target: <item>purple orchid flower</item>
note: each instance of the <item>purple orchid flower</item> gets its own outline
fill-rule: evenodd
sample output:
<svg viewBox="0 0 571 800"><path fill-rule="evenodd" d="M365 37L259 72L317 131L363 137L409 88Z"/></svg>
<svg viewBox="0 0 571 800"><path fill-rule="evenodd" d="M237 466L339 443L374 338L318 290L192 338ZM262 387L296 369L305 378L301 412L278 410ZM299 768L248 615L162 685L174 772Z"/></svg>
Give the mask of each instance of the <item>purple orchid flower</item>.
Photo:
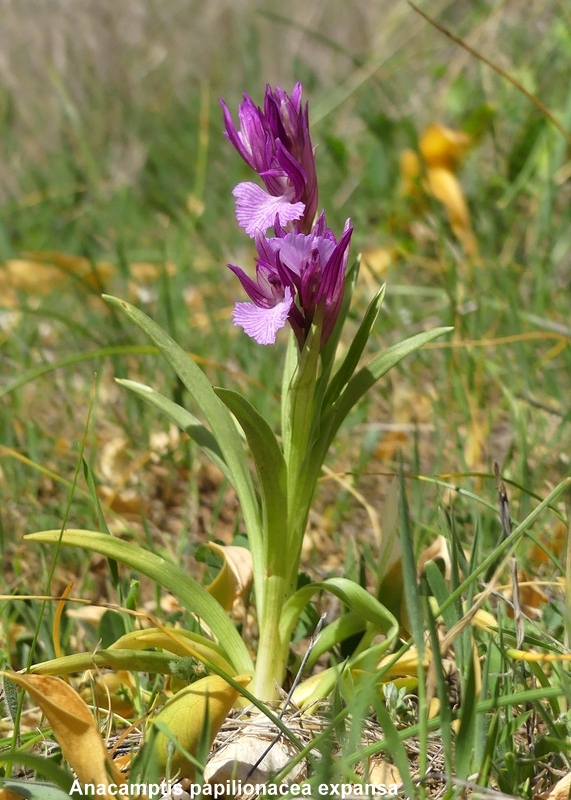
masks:
<svg viewBox="0 0 571 800"><path fill-rule="evenodd" d="M339 242L327 226L323 212L309 234L287 231L276 221L274 237L266 238L259 230L255 237L258 254L255 282L241 268L228 264L229 268L237 275L252 302L237 302L233 314L233 321L260 344L274 344L278 330L289 321L301 348L308 334L317 309L323 306L322 348L333 329L342 303L350 240L353 230L348 219Z"/></svg>
<svg viewBox="0 0 571 800"><path fill-rule="evenodd" d="M317 207L318 196L314 154L309 133L308 106L301 103L302 87L297 83L290 97L277 86L274 91L267 85L263 112L246 93L238 111L239 131L225 103L221 100L227 137L247 164L261 176L265 189L249 181L237 185L233 192L236 199L236 215L239 223L253 239L258 231L265 231L273 225L277 215L280 226L291 227L297 220L301 233L309 233Z"/></svg>

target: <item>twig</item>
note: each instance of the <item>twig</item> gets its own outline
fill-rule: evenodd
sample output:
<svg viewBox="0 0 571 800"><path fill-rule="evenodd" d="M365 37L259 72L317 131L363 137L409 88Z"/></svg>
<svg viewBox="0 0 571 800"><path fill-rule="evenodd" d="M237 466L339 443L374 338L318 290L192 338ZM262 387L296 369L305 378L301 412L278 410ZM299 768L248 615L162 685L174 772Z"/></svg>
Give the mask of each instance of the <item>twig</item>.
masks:
<svg viewBox="0 0 571 800"><path fill-rule="evenodd" d="M500 66L493 62L462 39L453 34L453 33L422 10L411 0L407 0L408 4L421 16L430 24L450 39L456 44L464 49L476 58L480 60L509 82L529 100L533 103L540 112L553 124L566 140L571 146L571 134L562 125L559 121L546 107L539 99L525 88L519 81Z"/></svg>

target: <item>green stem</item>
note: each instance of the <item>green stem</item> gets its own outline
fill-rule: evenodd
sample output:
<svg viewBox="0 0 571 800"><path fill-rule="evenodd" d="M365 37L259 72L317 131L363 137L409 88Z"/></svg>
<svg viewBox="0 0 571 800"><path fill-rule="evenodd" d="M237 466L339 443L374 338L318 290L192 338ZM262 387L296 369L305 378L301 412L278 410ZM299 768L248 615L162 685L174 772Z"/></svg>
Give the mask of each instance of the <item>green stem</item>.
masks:
<svg viewBox="0 0 571 800"><path fill-rule="evenodd" d="M281 685L285 676L289 647L289 637L280 638L281 619L284 605L296 590L301 549L309 508L306 504L307 496L302 490L304 475L303 466L314 428L314 397L318 371L322 322L322 309L317 314L309 335L299 355L291 342L284 374L282 401L282 435L287 484L286 491L286 507L282 510L287 521L284 534L283 525L272 526L266 518L266 573L262 596L262 614L258 603L260 634L252 692L262 700L273 700L276 695L276 684Z"/></svg>
<svg viewBox="0 0 571 800"><path fill-rule="evenodd" d="M300 551L309 509L305 502L303 488L305 476L303 467L314 431L315 423L314 397L319 369L319 357L322 322L322 313L320 309L316 317L302 351L299 355L297 367L283 397L284 409L284 455L287 467L287 505L289 526L288 549L292 577L297 574L297 563L293 567L293 562Z"/></svg>
<svg viewBox="0 0 571 800"><path fill-rule="evenodd" d="M276 683L281 686L284 680L287 663L289 641L282 641L280 637L280 622L282 610L288 594L287 579L285 575L272 574L267 577L264 589L264 615L261 623L259 640L253 684L251 690L254 695L264 701L270 701L276 698Z"/></svg>

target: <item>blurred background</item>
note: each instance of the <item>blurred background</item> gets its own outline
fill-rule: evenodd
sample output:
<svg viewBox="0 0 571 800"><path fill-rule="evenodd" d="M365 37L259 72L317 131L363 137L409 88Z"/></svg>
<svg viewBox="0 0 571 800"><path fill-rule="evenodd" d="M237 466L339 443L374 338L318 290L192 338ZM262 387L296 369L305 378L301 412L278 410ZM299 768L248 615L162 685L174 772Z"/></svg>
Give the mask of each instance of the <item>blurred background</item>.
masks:
<svg viewBox="0 0 571 800"><path fill-rule="evenodd" d="M513 105L521 107L523 117L535 112L512 88L421 18L404 0L288 2L162 0L1 0L0 77L3 160L1 190L5 200L48 173L51 159L66 149L81 177L106 179L113 186L136 185L149 166L157 141L189 128L201 86L209 86L214 139L219 139L218 94L234 105L244 90L261 99L266 82L289 87L301 79L311 100L313 123L322 118L331 134L340 128L350 140L358 136L358 120L386 116L393 121L408 119L417 129L434 120L460 122L483 101L504 112L496 118L502 135ZM424 2L423 9L536 91L555 86L559 74L561 99L565 96L569 51L568 10L564 2L537 0L526 4L524 20L518 0L453 0ZM179 146L181 168L186 164L186 181L192 182L194 148L185 147L194 133L189 130Z"/></svg>
<svg viewBox="0 0 571 800"><path fill-rule="evenodd" d="M332 531L371 532L371 521L352 489L379 507L401 448L411 474L468 473L467 486L496 500L491 468L494 459L525 492L514 491L514 514L529 513L531 491L541 494L568 473L569 363L570 162L568 142L517 88L428 23L403 0L317 0L311 3L237 0L0 0L0 495L0 533L13 581L31 556L18 542L20 533L60 526L81 447L115 526L179 554L192 551L201 535L230 541L240 528L232 495L190 446L152 411L115 385L113 376L138 378L184 403L183 391L140 333L100 301L102 289L137 303L201 361L213 381L243 389L276 424L283 339L276 349L259 347L231 325L231 309L243 293L225 263L254 268L252 245L235 224L232 187L253 177L223 136L219 97L235 112L245 90L261 104L266 82L290 91L297 80L303 81L317 153L320 202L337 232L349 216L355 225L353 253L363 252L362 273L346 342L379 284L388 281L387 299L371 344L372 351L433 325L455 325L454 338L407 361L355 412L331 459L331 468L349 472L350 490L325 482L319 516L314 517L315 552L323 551ZM425 12L508 72L571 130L571 11L563 0L418 0ZM412 482L410 503L424 537L453 490ZM71 507L74 525L96 526L92 500L78 492ZM480 513L456 498L459 520L472 531ZM493 517L483 528L495 537Z"/></svg>

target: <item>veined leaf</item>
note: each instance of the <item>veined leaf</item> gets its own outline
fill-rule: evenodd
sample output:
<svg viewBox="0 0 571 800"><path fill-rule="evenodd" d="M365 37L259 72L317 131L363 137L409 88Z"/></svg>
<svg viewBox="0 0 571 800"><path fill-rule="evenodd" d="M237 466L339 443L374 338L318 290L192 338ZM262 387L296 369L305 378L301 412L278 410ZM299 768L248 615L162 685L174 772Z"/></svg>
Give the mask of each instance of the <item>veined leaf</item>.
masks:
<svg viewBox="0 0 571 800"><path fill-rule="evenodd" d="M298 363L298 346L296 338L292 330L288 340L282 377L281 392L281 429L284 451L284 455L287 461L289 444L291 437L291 417L289 413L289 406L286 401L294 378Z"/></svg>
<svg viewBox="0 0 571 800"><path fill-rule="evenodd" d="M281 559L283 543L286 539L288 527L287 510L287 472L284 458L275 436L269 424L249 402L237 392L216 387L215 391L238 420L244 431L256 466L261 488L267 535L266 552L278 551Z"/></svg>
<svg viewBox="0 0 571 800"><path fill-rule="evenodd" d="M337 644L354 635L365 630L366 626L366 622L362 616L354 612L350 612L341 616L325 627L320 633L312 648L309 656L305 661L305 668L309 671L314 664L318 661L321 656Z"/></svg>
<svg viewBox="0 0 571 800"><path fill-rule="evenodd" d="M212 433L201 423L199 419L181 406L157 392L150 387L132 380L120 379L115 379L118 384L125 387L145 401L159 410L164 414L200 446L213 462L222 472L229 482L233 484L233 474L229 471L216 439Z"/></svg>
<svg viewBox="0 0 571 800"><path fill-rule="evenodd" d="M29 534L24 538L33 541L55 545L61 539L61 545L81 547L115 559L137 570L158 583L176 596L187 609L202 619L220 641L224 641L224 646L230 660L237 671L249 672L253 669L252 660L245 645L228 616L219 604L203 587L180 568L164 559L133 544L105 534L83 530L68 530L61 535L59 529Z"/></svg>
<svg viewBox="0 0 571 800"><path fill-rule="evenodd" d="M124 301L106 295L102 295L107 302L121 310L151 338L167 361L177 374L204 415L217 442L228 470L232 476L232 482L238 495L250 541L250 548L253 556L255 580L259 588L263 585L263 535L259 505L240 435L232 417L222 401L218 398L205 374L176 342L158 325L138 309Z"/></svg>

